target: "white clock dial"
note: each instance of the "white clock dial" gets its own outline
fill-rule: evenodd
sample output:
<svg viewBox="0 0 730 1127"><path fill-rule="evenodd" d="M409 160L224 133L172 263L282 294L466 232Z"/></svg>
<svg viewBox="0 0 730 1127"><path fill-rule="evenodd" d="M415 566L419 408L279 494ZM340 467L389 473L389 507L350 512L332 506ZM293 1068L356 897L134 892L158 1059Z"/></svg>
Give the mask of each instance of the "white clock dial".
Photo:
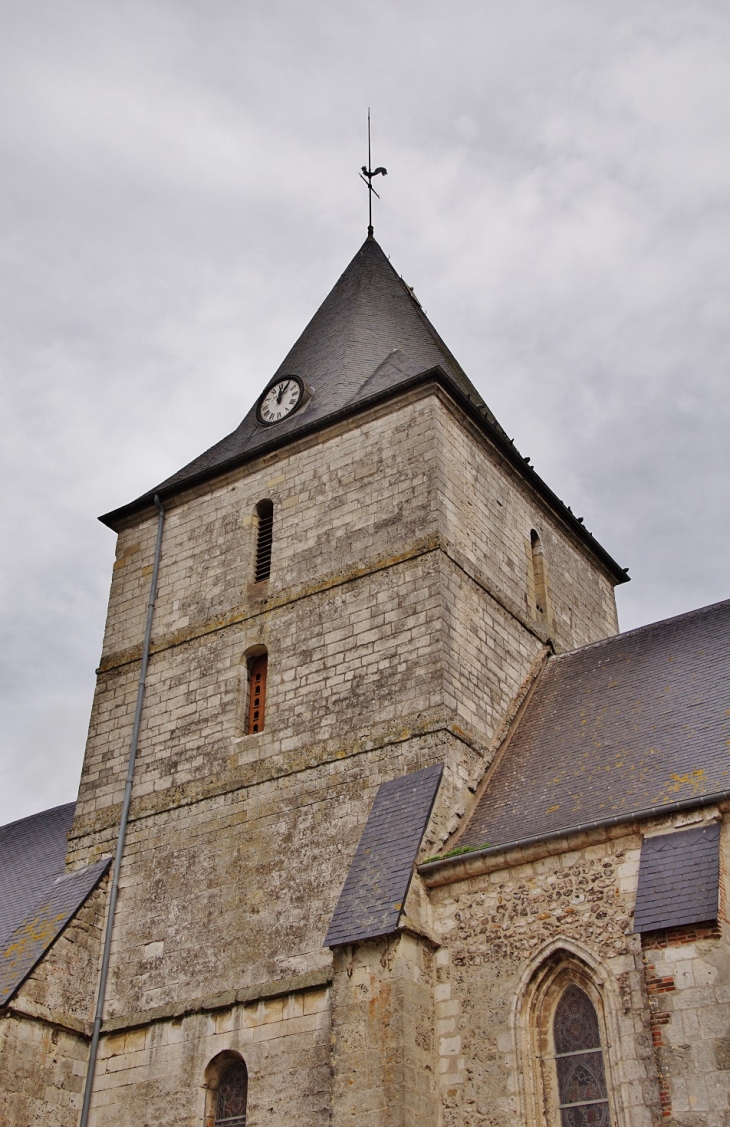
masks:
<svg viewBox="0 0 730 1127"><path fill-rule="evenodd" d="M268 389L261 402L259 408L259 416L262 422L269 424L275 423L285 418L293 412L299 404L303 393L303 388L298 379L290 377L281 380Z"/></svg>

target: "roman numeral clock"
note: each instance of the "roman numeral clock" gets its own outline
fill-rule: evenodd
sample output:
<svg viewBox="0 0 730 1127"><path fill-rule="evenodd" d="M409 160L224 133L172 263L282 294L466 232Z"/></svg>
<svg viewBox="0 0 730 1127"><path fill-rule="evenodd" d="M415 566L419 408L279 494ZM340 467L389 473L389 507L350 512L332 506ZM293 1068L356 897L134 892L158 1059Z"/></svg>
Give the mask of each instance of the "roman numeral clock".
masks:
<svg viewBox="0 0 730 1127"><path fill-rule="evenodd" d="M302 407L310 399L314 389L308 387L300 377L294 375L290 375L276 381L263 394L259 402L257 410L258 420L265 425L272 425L285 419Z"/></svg>

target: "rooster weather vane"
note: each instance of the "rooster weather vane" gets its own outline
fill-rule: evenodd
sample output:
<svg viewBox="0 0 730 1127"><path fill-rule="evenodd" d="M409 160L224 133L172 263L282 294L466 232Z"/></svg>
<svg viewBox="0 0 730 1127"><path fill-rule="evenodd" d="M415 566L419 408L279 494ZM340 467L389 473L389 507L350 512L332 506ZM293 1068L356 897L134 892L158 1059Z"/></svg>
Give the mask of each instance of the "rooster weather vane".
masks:
<svg viewBox="0 0 730 1127"><path fill-rule="evenodd" d="M369 219L368 228L368 238L373 238L372 209L372 199L373 193L379 199L381 198L373 186L372 181L374 177L380 174L387 176L387 168L380 166L372 170L371 149L371 140L370 109L368 109L368 165L361 168L361 178L367 184L368 190L368 215Z"/></svg>

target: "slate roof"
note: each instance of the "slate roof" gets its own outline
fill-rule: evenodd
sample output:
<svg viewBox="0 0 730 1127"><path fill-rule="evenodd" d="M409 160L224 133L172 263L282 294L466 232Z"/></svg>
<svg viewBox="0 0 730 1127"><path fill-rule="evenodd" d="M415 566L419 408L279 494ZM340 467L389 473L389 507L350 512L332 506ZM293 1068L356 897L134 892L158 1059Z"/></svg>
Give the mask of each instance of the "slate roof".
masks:
<svg viewBox="0 0 730 1127"><path fill-rule="evenodd" d="M296 374L316 390L310 401L288 418L268 428L256 419L256 402L233 432L140 498L99 518L113 529L129 515L149 507L156 492L163 499L281 446L429 378L440 380L500 448L505 455L602 561L617 584L628 580L626 574L521 456L425 314L412 290L400 278L375 239L368 237L272 377L262 387L262 391L284 375Z"/></svg>
<svg viewBox="0 0 730 1127"><path fill-rule="evenodd" d="M418 850L428 822L444 768L439 764L383 783L379 788L328 929L324 945L331 947L392 933L397 929L409 887Z"/></svg>
<svg viewBox="0 0 730 1127"><path fill-rule="evenodd" d="M458 842L459 847L494 847L621 816L645 813L681 800L689 800L730 790L730 600L625 633L550 659Z"/></svg>
<svg viewBox="0 0 730 1127"><path fill-rule="evenodd" d="M706 826L645 838L642 845L634 919L634 932L644 932L715 920L718 912L720 826L718 822Z"/></svg>
<svg viewBox="0 0 730 1127"><path fill-rule="evenodd" d="M308 405L272 428L258 422L255 403L235 431L144 496L148 498L183 487L202 476L218 472L244 455L251 456L269 447L273 439L277 445L376 392L387 390L413 376L439 367L453 383L479 407L496 427L496 421L424 313L410 288L402 281L375 239L368 237L266 386L287 374L296 374L316 390Z"/></svg>
<svg viewBox="0 0 730 1127"><path fill-rule="evenodd" d="M72 825L75 803L63 805L0 827L0 1006L8 1001L94 888L108 867L110 861L104 860L72 873L65 873L66 835Z"/></svg>

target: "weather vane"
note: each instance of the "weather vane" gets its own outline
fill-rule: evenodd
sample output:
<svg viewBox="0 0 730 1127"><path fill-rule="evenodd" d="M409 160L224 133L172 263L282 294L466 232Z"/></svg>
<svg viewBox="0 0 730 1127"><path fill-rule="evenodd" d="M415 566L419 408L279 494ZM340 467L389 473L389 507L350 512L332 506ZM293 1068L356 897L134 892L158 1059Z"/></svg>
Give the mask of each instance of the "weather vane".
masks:
<svg viewBox="0 0 730 1127"><path fill-rule="evenodd" d="M367 185L369 193L368 198L368 213L369 217L368 232L368 237L373 238L372 209L372 195L375 194L379 200L380 196L374 188L372 182L373 178L379 174L387 175L387 168L380 166L373 170L371 156L371 139L370 108L368 108L368 166L362 166L361 173L361 178Z"/></svg>

